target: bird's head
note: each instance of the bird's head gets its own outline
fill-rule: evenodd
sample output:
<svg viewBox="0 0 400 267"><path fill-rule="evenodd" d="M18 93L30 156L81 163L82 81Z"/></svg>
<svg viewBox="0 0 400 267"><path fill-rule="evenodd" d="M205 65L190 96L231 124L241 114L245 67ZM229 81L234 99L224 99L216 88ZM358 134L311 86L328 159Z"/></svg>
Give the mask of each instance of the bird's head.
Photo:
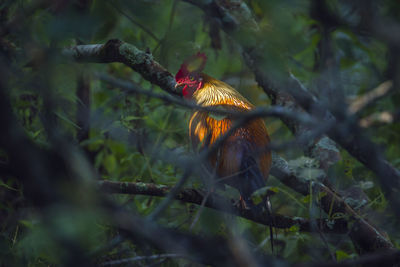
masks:
<svg viewBox="0 0 400 267"><path fill-rule="evenodd" d="M185 98L191 98L195 91L203 87L203 78L201 73L205 66L207 59L206 55L203 53L197 53L184 61L180 68L175 77L176 83L175 88L183 87L182 93Z"/></svg>

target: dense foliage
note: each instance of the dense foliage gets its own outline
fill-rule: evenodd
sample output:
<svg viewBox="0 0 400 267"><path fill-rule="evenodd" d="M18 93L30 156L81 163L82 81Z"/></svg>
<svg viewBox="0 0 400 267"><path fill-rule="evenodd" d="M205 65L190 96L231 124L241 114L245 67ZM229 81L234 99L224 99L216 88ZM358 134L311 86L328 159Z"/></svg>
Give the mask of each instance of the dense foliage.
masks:
<svg viewBox="0 0 400 267"><path fill-rule="evenodd" d="M369 161L375 154L371 147L395 169L400 167L399 89L400 39L400 3L394 0L336 1L311 0L269 1L260 0L200 1L160 0L117 1L85 0L66 1L26 0L5 0L0 2L0 118L2 131L0 142L0 261L2 266L34 266L81 265L196 266L200 264L223 265L215 246L226 245L236 257L231 262L242 266L262 264L266 260L278 264L338 262L380 252L380 244L365 245L353 227L360 227L359 220L367 220L395 250L399 245L399 207L393 195L399 183L396 176L381 178L381 166L376 159ZM347 221L346 230L333 233L320 230L316 223L307 231L298 226L275 228L275 246L272 254L268 225L185 201L177 201L153 195L149 184L172 187L187 178L183 188L204 189L201 161L189 146L187 127L191 108L158 96L171 94L146 75L140 64L134 68L116 56L113 60L106 60L97 54L88 57L69 54L76 48L91 44L105 44L114 38L132 45L162 65L168 72L175 74L185 58L201 50L209 57L204 72L231 85L258 107L282 105L294 112L293 116L266 116L265 121L272 140L272 149L289 163L291 172L309 187L307 196L271 174L267 184L272 196L273 213L312 221L322 218L333 225L337 219ZM288 77L295 77L323 108L303 104L298 94L288 100L278 93L289 85ZM100 189L99 180L141 183L141 194L113 194ZM322 203L327 192L314 190L313 185L323 183L339 196L355 213L338 212L332 204ZM238 191L228 187L224 190L216 189L216 193L233 202L238 199ZM339 133L331 133L329 128L312 130L335 116ZM304 127L295 117L303 112L318 122ZM323 148L314 146L326 133L331 138ZM176 249L172 240L186 244L188 251ZM371 141L372 146L363 145L364 140ZM332 206L324 211L323 205ZM204 253L192 253L196 249Z"/></svg>

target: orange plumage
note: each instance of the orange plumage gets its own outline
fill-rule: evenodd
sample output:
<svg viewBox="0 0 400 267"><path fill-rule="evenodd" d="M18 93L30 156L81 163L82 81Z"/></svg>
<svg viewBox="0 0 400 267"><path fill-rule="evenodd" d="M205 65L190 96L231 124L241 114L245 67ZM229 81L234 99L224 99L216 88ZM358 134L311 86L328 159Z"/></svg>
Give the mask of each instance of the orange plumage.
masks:
<svg viewBox="0 0 400 267"><path fill-rule="evenodd" d="M217 176L225 183L238 189L242 198L246 203L250 203L250 197L253 192L265 185L265 181L268 177L271 164L271 154L266 148L270 140L267 131L264 121L260 118L251 120L241 127L235 130L233 134L227 138L217 152L209 158L212 167L216 169ZM205 55L199 54L184 62L176 76L177 86L184 86L183 91L184 96L194 100L198 105L223 109L229 111L239 111L246 112L255 107L237 91L229 85L221 81L215 79L201 72L205 64ZM189 135L194 148L208 147L214 144L217 139L225 134L235 122L233 116L220 116L211 114L206 111L197 111L190 117L189 128ZM188 65L195 60L201 60L199 66L193 70L188 70Z"/></svg>

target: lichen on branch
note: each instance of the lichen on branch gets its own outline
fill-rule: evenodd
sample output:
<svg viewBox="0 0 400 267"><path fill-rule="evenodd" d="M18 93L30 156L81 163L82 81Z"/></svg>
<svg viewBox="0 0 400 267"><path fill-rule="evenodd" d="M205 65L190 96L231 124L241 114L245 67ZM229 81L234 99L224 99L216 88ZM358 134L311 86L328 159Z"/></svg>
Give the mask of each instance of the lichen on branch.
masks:
<svg viewBox="0 0 400 267"><path fill-rule="evenodd" d="M104 44L84 45L79 45L62 50L64 55L70 57L79 62L108 63L115 62L119 62L123 63L142 75L145 79L171 94L177 95L181 95L181 93L175 89L175 81L173 75L157 62L150 53L142 51L135 46L116 39L113 39Z"/></svg>

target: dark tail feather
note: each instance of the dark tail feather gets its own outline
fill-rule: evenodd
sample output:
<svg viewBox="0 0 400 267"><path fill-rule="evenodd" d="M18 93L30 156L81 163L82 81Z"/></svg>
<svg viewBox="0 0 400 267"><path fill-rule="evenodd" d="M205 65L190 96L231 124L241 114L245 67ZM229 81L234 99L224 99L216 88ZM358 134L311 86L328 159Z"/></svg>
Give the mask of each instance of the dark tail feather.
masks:
<svg viewBox="0 0 400 267"><path fill-rule="evenodd" d="M250 157L245 157L241 165L241 170L243 171L243 175L240 179L240 185L239 189L242 196L244 197L244 198L246 202L246 198L250 198L253 193L259 189L265 187L265 183L264 179L256 162L253 157L249 156Z"/></svg>
<svg viewBox="0 0 400 267"><path fill-rule="evenodd" d="M244 172L243 176L241 180L241 185L239 190L242 197L245 202L246 206L251 209L255 206L251 199L251 195L257 190L261 188L265 187L265 183L264 179L256 162L253 157L249 156L251 157L246 157L244 161L242 161L242 165L241 167ZM275 221L272 214L272 208L270 200L269 195L267 195L264 200L266 210L268 214L272 219L272 223L269 227L270 232L270 236L272 255L274 252L274 245L273 228L275 224Z"/></svg>
<svg viewBox="0 0 400 267"><path fill-rule="evenodd" d="M274 254L274 231L273 231L275 224L275 220L272 213L272 207L270 199L268 195L264 198L263 202L255 206L251 198L247 197L243 198L243 199L245 203L246 207L254 211L255 212L259 206L262 209L266 208L265 209L268 215L271 219L271 223L269 226L270 239L271 249L272 254Z"/></svg>
<svg viewBox="0 0 400 267"><path fill-rule="evenodd" d="M273 232L273 228L275 224L275 221L272 214L272 207L270 199L271 198L267 195L265 200L265 204L268 215L270 216L272 220L272 224L269 225L270 235L271 249L273 255L274 252L274 241Z"/></svg>

